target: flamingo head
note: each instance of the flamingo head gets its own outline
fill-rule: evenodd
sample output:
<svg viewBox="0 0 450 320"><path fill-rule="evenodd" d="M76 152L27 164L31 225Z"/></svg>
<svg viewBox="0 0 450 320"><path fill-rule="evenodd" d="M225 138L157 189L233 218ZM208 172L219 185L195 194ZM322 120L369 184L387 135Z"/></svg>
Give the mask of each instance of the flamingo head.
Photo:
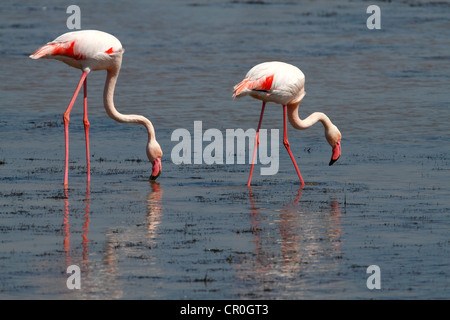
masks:
<svg viewBox="0 0 450 320"><path fill-rule="evenodd" d="M339 159L339 158L341 154L341 140L342 136L338 128L334 125L333 125L325 131L326 138L329 144L331 145L332 149L332 155L331 159L329 163L330 166Z"/></svg>
<svg viewBox="0 0 450 320"><path fill-rule="evenodd" d="M157 179L161 173L162 169L161 160L161 158L163 154L162 150L160 146L156 140L151 140L148 144L146 150L147 156L149 160L152 164L152 173L149 180L153 181Z"/></svg>

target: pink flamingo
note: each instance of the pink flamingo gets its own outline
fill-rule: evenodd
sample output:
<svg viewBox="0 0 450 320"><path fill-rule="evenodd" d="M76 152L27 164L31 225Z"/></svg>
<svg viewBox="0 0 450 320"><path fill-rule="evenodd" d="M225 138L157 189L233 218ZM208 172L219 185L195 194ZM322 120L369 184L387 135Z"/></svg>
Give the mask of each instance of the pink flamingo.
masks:
<svg viewBox="0 0 450 320"><path fill-rule="evenodd" d="M68 187L69 130L68 132L70 111L83 84L84 86L84 122L86 145L87 171L87 182L90 183L89 134L89 123L87 115L87 76L90 71L102 70L106 70L107 73L103 95L104 106L107 113L111 118L119 122L126 123L137 123L143 125L147 129L148 135L148 142L146 148L146 153L148 158L152 164L152 173L149 180L154 180L161 174L161 158L163 153L156 139L154 127L150 121L143 116L131 114L127 115L119 113L116 109L113 102L114 90L121 66L124 50L120 42L116 37L104 32L93 30L85 30L81 31L69 32L62 35L38 49L29 57L33 59L46 58L59 60L71 66L82 70L81 78L77 86L74 94L63 116L65 132L65 165L64 186Z"/></svg>
<svg viewBox="0 0 450 320"><path fill-rule="evenodd" d="M234 98L249 95L254 98L263 101L261 113L255 139L255 145L250 173L247 186L250 186L257 148L259 144L259 132L262 120L266 102L274 102L283 105L283 122L284 128L283 143L288 152L296 170L302 186L304 185L304 181L301 175L293 155L291 151L287 135L286 115L288 112L288 120L295 129L303 130L310 127L319 121L324 125L326 139L332 148L332 155L329 165L331 166L341 156L341 134L339 130L324 113L318 112L313 113L304 120L300 119L298 115L298 111L299 105L305 95L304 85L305 83L305 77L301 70L294 66L286 63L274 61L258 64L252 68L241 82L235 86L233 90Z"/></svg>

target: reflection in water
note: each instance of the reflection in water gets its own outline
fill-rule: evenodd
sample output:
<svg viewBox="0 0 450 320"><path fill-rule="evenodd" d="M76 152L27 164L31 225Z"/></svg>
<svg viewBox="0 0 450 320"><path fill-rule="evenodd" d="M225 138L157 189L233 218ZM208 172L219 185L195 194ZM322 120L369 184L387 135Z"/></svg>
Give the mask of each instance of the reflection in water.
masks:
<svg viewBox="0 0 450 320"><path fill-rule="evenodd" d="M88 183L86 190L85 198L83 201L85 207L84 210L84 215L83 213L84 220L82 237L83 251L83 260L87 260L88 254L89 242L88 235L89 231L90 213L90 188Z"/></svg>
<svg viewBox="0 0 450 320"><path fill-rule="evenodd" d="M81 290L70 292L79 297L85 299L99 298L114 299L119 299L123 297L124 292L121 277L120 261L119 257L143 257L147 255L149 246L155 244L158 233L158 227L161 221L162 211L161 201L162 193L162 189L159 183L153 182L150 190L146 197L146 203L147 211L144 224L138 224L137 230L134 225L111 229L106 234L106 241L103 250L103 257L101 265L95 262L89 263L89 247L90 243L88 235L89 231L90 213L90 189L88 184L83 202L84 208L82 234L82 260L81 262L76 259L76 248L71 248L70 217L70 197L69 190L65 187L64 194L64 210L63 227L64 233L63 248L65 255L66 268L73 264L78 265L81 270ZM138 227L145 224L145 229ZM137 250L144 250L144 252L137 252ZM143 241L147 238L147 242Z"/></svg>
<svg viewBox="0 0 450 320"><path fill-rule="evenodd" d="M332 273L336 267L334 258L341 256L340 249L340 238L342 233L340 205L338 201L331 200L329 209L323 206L321 212L312 212L300 202L302 195L302 187L298 189L294 199L283 205L279 212L279 219L273 219L272 214L269 222L265 220L264 211L258 204L257 198L249 186L249 195L253 240L255 248L251 259L246 259L238 266L241 279L246 282L250 279L255 280L256 287L266 291L270 291L270 286L277 286L277 277L287 278L293 280L287 284L298 285L304 275L313 272L319 272ZM278 232L272 232L274 221ZM331 264L328 259L332 259Z"/></svg>
<svg viewBox="0 0 450 320"><path fill-rule="evenodd" d="M65 253L66 261L66 267L72 265L71 251L70 244L70 225L69 220L70 216L69 205L69 191L67 187L64 190L64 209L63 228L64 232L63 249ZM88 183L86 188L85 197L83 201L84 205L84 212L83 216L84 220L83 225L82 240L82 244L83 248L82 257L83 261L87 261L89 248L89 242L88 235L89 231L90 213L90 188Z"/></svg>
<svg viewBox="0 0 450 320"><path fill-rule="evenodd" d="M302 254L301 241L304 235L298 232L295 226L295 222L298 218L298 205L302 192L302 188L299 187L295 200L287 205L281 210L279 226L281 239L282 267L283 274L287 275L296 273L301 263L297 263Z"/></svg>
<svg viewBox="0 0 450 320"><path fill-rule="evenodd" d="M63 249L65 253L66 259L66 267L70 265L71 265L70 252L70 239L69 241L70 236L69 215L69 201L68 188L64 188L64 215L63 222L64 230L64 234Z"/></svg>
<svg viewBox="0 0 450 320"><path fill-rule="evenodd" d="M159 183L153 182L151 184L151 191L147 196L147 206L148 212L146 220L147 224L147 239L153 242L157 235L158 227L161 221L162 211L161 200L162 194L162 190Z"/></svg>
<svg viewBox="0 0 450 320"><path fill-rule="evenodd" d="M128 267L120 258L126 257L132 261L131 263L135 263L135 258L147 266L153 264L151 246L155 244L158 233L158 227L161 221L162 209L161 201L162 193L162 189L158 183L152 181L151 188L146 197L146 201L147 213L145 219L145 223L141 223L130 225L126 225L110 230L106 233L106 238L104 251L103 268L104 277L108 283L108 289L102 288L97 288L101 294L114 294L114 298L123 298L123 287L124 283L120 280L123 276L121 266L126 269ZM138 274L132 274L128 276L136 277L143 276L138 272L143 272L148 269L143 268L142 270L137 270ZM145 224L145 228L141 227Z"/></svg>
<svg viewBox="0 0 450 320"><path fill-rule="evenodd" d="M81 277L81 288L83 289L78 292L74 291L73 293L79 294L80 296L85 297L85 288L86 280L90 278L89 251L89 240L88 236L89 230L90 215L91 211L90 206L90 186L88 182L84 196L83 203L84 208L83 219L82 232L81 236L82 240L81 262L77 259L76 250L77 249L71 248L70 219L70 206L69 198L70 200L69 190L66 186L64 189L64 209L63 228L64 232L63 249L65 253L66 262L66 268L71 265L76 265L80 267Z"/></svg>

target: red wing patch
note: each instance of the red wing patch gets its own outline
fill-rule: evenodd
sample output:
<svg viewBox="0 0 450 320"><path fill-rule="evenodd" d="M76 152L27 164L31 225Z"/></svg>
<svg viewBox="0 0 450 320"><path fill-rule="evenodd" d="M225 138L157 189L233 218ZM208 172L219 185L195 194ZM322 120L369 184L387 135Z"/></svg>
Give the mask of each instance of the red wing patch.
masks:
<svg viewBox="0 0 450 320"><path fill-rule="evenodd" d="M110 54L114 53L113 47L109 48L109 49L105 51L105 53Z"/></svg>
<svg viewBox="0 0 450 320"><path fill-rule="evenodd" d="M238 96L245 90L267 91L270 91L273 82L274 74L259 79L257 80L251 80L247 78L242 81L234 87L233 92L234 90L234 97Z"/></svg>
<svg viewBox="0 0 450 320"><path fill-rule="evenodd" d="M254 89L256 89L268 91L271 89L274 76L275 75L271 75L266 77L261 80L260 79L261 83L259 83L257 88Z"/></svg>
<svg viewBox="0 0 450 320"><path fill-rule="evenodd" d="M84 57L81 53L75 54L74 49L75 41L70 42L55 42L49 43L38 49L33 53L30 57L34 59L38 59L42 57L51 56L63 56L70 57L76 60L84 59Z"/></svg>
<svg viewBox="0 0 450 320"><path fill-rule="evenodd" d="M63 43L59 44L59 43L54 45L54 48L51 54L55 56L56 55L66 56L71 57L77 60L83 59L83 55L79 54L75 56L74 49L75 41L70 42L72 43Z"/></svg>

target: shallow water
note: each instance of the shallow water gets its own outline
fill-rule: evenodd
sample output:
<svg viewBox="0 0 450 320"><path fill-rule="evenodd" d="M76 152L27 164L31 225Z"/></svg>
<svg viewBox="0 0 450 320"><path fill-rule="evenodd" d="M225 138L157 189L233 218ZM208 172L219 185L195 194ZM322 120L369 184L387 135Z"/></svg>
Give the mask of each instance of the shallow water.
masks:
<svg viewBox="0 0 450 320"><path fill-rule="evenodd" d="M443 2L406 1L381 4L382 30L368 30L366 25L368 1L137 1L106 6L80 0L82 29L100 29L118 36L126 50L115 96L115 103L120 112L143 114L151 119L164 152L163 173L156 183L149 183L150 167L145 155L146 132L142 127L117 123L107 117L102 106L104 72L92 72L88 78L89 119L91 123L91 184L87 187L81 99L77 101L71 116L69 189L62 187L64 147L62 115L81 73L57 61L28 59L30 52L66 31L66 7L53 0L45 3L3 1L0 7L0 106L0 298L6 299L442 299L450 298L449 240L450 210L450 135L448 130L450 70L449 42L450 34L449 5ZM315 111L324 111L342 131L343 155L335 165L328 167L330 152L320 123L305 131L288 130L290 143L306 184L302 189L286 152L280 142L280 169L276 176L261 176L256 164L251 190L246 185L250 165L222 164L174 165L169 154L175 145L170 136L175 129L184 128L193 133L194 121L202 121L203 129L256 128L261 104L251 98L232 101L231 89L255 63L272 60L285 61L299 66L306 75L306 96L300 107L301 118ZM282 129L282 114L280 106L268 105L262 127ZM366 267L376 264L381 269L381 290L368 290ZM81 290L69 290L66 285L68 265L81 267Z"/></svg>

